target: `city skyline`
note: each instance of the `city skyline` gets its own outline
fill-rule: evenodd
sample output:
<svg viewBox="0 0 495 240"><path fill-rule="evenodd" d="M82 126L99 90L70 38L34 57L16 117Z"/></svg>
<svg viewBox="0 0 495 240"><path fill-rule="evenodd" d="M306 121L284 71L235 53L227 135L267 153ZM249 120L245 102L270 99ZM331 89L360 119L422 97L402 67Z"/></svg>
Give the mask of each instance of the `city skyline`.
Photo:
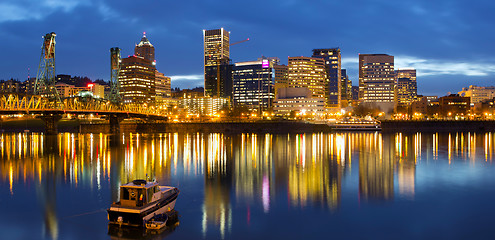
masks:
<svg viewBox="0 0 495 240"><path fill-rule="evenodd" d="M41 36L52 31L57 33L57 74L88 76L92 79L110 80L108 48L119 47L123 49L122 57L132 55L132 44L136 44L144 31L157 49L157 66L167 76L172 76L172 87L188 87L203 86L203 52L202 29L226 28L231 32L231 43L249 38L249 42L231 48L231 57L234 62L253 61L263 55L280 58L282 64L287 64L287 57L311 56L311 49L339 47L342 52L342 68L345 68L354 86L358 85L358 54L382 53L395 56L395 69L413 68L417 69L418 94L443 96L450 92L457 92L470 85L492 86L495 78L495 60L490 53L494 50L491 42L493 35L485 30L492 18L489 10L494 8L494 3L484 1L475 5L465 1L438 1L431 3L424 1L415 1L398 4L381 1L363 2L359 4L345 3L269 2L254 15L251 11L257 2L239 3L232 6L221 3L210 3L198 2L186 8L179 3L153 3L138 5L129 1L114 3L102 1L48 1L42 2L8 1L0 4L3 13L0 17L0 30L6 48L3 52L12 59L2 65L0 79L16 78L22 81L29 75L34 78L39 62ZM332 16L338 24L325 24L326 9L337 8L341 9ZM385 23L384 27L368 28L362 21L376 21ZM284 15L301 16L306 18L285 18ZM362 36L368 37L369 41L363 41ZM208 14L210 10L219 14Z"/></svg>

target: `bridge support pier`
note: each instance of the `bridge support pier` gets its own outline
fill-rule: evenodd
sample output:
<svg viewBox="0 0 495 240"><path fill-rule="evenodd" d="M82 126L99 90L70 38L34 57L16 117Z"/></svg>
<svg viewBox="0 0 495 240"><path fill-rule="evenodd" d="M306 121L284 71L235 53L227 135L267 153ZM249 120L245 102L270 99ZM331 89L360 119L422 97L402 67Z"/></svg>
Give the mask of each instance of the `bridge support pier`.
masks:
<svg viewBox="0 0 495 240"><path fill-rule="evenodd" d="M62 115L56 114L51 114L47 115L44 115L40 117L44 122L45 124L45 134L48 135L56 135L58 132L57 127L57 123L62 117Z"/></svg>
<svg viewBox="0 0 495 240"><path fill-rule="evenodd" d="M123 117L118 115L119 114L113 114L109 115L109 122L110 130L110 134L117 135L120 133L120 123L123 119Z"/></svg>

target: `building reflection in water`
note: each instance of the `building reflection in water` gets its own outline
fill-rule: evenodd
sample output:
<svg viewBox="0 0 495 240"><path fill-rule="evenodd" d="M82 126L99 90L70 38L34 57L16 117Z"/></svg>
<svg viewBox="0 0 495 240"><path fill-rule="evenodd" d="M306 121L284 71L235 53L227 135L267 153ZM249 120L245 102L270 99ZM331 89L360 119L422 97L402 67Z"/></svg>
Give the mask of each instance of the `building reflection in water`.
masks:
<svg viewBox="0 0 495 240"><path fill-rule="evenodd" d="M357 148L359 149L359 191L361 200L375 199L382 200L387 200L393 198L394 177L393 175L394 159L393 136L386 136L382 139L382 135L377 132L372 133L364 133L361 138L358 138Z"/></svg>
<svg viewBox="0 0 495 240"><path fill-rule="evenodd" d="M204 178L204 200L202 206L202 233L218 232L222 238L231 231L233 218L233 202L245 208L245 220L250 225L251 211L260 211L267 215L277 206L275 202L287 202L290 208L320 207L335 210L341 205L342 181L352 169L358 167L359 177L359 197L361 201L372 200L386 201L394 199L394 195L407 198L415 198L416 166L423 161L437 161L444 158L450 164L460 160L473 164L477 161L492 162L494 149L494 133L450 133L382 134L378 132L363 133L263 134L247 134L228 135L215 133L207 134L202 133L186 134L173 133L155 134L124 134L117 136L118 141L110 141L111 136L102 134L84 134L66 133L50 136L34 133L0 134L0 181L7 183L9 193L15 197L17 187L35 185L39 203L42 207L46 232L51 238L58 238L58 225L55 196L58 182L75 188L84 187L98 192L111 188L111 198L100 201L117 201L121 184L137 178L154 178L162 182L173 182L175 176Z"/></svg>
<svg viewBox="0 0 495 240"><path fill-rule="evenodd" d="M261 205L265 213L269 212L270 208L270 193L273 188L272 183L272 160L272 141L273 135L269 134L243 134L239 137L235 138L233 143L234 149L234 171L235 193L239 203L248 205L252 205L255 203Z"/></svg>
<svg viewBox="0 0 495 240"><path fill-rule="evenodd" d="M341 191L341 180L342 170L345 166L345 147L345 142L346 136L339 134L323 134L302 134L292 135L288 137L286 144L293 147L287 148L287 163L285 169L276 169L281 171L284 170L288 171L288 189L290 201L290 205L303 207L312 204L335 209L340 205Z"/></svg>
<svg viewBox="0 0 495 240"><path fill-rule="evenodd" d="M421 160L422 133L417 133L413 135L403 135L402 133L398 133L393 136L394 137L395 147L394 151L395 153L395 161L396 165L399 193L403 197L413 199L415 192L415 187L416 165L418 160Z"/></svg>
<svg viewBox="0 0 495 240"><path fill-rule="evenodd" d="M218 228L222 239L225 238L226 232L231 232L232 220L232 212L230 194L232 182L232 138L218 133L213 133L205 136L206 140L201 142L204 147L206 157L204 166L205 170L204 179L205 179L204 194L204 202L202 208L203 212L202 231L205 237L208 230L208 225L212 224Z"/></svg>

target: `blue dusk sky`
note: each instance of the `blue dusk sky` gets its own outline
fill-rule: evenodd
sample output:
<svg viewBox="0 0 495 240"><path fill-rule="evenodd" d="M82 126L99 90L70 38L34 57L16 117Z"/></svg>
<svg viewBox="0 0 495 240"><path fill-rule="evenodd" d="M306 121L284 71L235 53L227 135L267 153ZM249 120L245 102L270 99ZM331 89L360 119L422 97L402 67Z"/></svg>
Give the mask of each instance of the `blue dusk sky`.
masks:
<svg viewBox="0 0 495 240"><path fill-rule="evenodd" d="M275 0L225 1L214 0L184 1L154 0L150 1L122 0L116 1L94 0L1 0L0 5L0 38L2 42L3 61L0 67L0 79L16 78L24 81L28 75L35 76L38 68L43 35L50 32L57 33L56 58L57 74L65 74L110 80L110 63L109 48L120 47L124 57L133 54L135 44L139 42L144 31L156 50L157 69L172 78L172 86L184 88L203 86L203 29L214 29L222 27L231 32L231 43L250 37L250 41L230 47L233 62L256 60L259 56L278 57L287 65L287 56L310 56L314 48L341 47L343 67L347 69L354 86L358 84L358 53L383 53L395 56L395 68L417 68L418 94L443 96L450 92L457 92L470 85L495 86L495 1L427 0L350 0L320 1Z"/></svg>

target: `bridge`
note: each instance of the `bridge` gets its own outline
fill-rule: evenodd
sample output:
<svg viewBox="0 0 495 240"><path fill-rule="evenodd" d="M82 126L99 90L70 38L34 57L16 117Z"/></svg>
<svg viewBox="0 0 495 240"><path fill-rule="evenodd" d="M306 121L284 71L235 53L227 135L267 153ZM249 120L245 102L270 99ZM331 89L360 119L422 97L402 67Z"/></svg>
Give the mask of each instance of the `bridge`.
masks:
<svg viewBox="0 0 495 240"><path fill-rule="evenodd" d="M11 94L0 96L0 115L25 114L33 114L42 119L45 123L45 131L48 135L57 133L57 123L65 114L82 115L87 115L91 114L107 116L109 120L111 134L120 132L120 122L126 118L144 118L148 120L167 119L166 114L153 106L141 103L130 103L124 104L121 97L119 80L121 57L120 52L120 48L110 48L110 65L111 74L110 85L110 91L106 99L95 98L91 97L68 97L64 98L59 95L56 84L55 75L55 40L56 34L52 32L43 36L43 43L41 49L41 53L36 80L34 87L34 94L23 96L16 94Z"/></svg>
<svg viewBox="0 0 495 240"><path fill-rule="evenodd" d="M65 114L78 115L87 115L92 114L96 115L107 116L109 120L111 134L120 132L120 123L123 119L130 118L139 118L149 120L167 120L166 112L158 108L141 104L115 104L108 100L86 97L78 97L64 98L58 101L39 95L23 96L16 94L0 95L0 115L29 114L33 114L42 119L45 124L45 133L50 134L57 134L57 129L56 124Z"/></svg>

